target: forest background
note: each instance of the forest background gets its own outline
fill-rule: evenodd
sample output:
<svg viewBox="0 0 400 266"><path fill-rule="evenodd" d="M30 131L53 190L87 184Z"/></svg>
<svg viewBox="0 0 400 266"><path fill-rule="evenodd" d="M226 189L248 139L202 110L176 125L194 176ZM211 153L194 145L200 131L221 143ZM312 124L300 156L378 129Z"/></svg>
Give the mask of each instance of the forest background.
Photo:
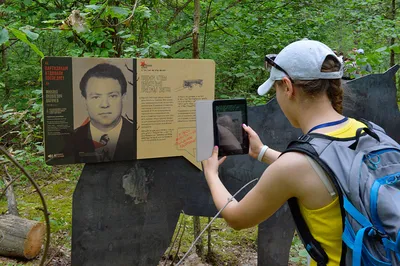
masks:
<svg viewBox="0 0 400 266"><path fill-rule="evenodd" d="M40 60L44 56L168 58L204 58L216 60L216 99L245 97L251 105L265 104L273 95L261 97L256 94L257 87L264 82L268 75L264 68L264 54L278 53L288 43L304 38L322 41L333 49L356 62L359 67L368 63L372 66L372 73L381 73L398 62L400 50L399 37L399 2L394 0L323 0L305 1L273 0L267 1L251 0L84 0L0 0L0 142L36 179L49 202L52 235L51 250L52 262L69 263L71 232L72 195L83 165L52 167L45 165L43 154L43 132ZM222 221L215 224L212 244L214 257L208 261L214 265L240 265L238 250L220 251L229 244L239 246L255 255L256 245L256 231L235 232L226 227ZM37 207L40 203L27 179L4 158L0 156L0 173L17 180L14 184L19 214L29 219L44 220ZM298 240L294 238L291 260L292 264L303 264L305 255ZM185 251L193 238L190 234L183 238L180 252ZM7 213L7 201L4 196L0 202L1 212ZM354 48L364 50L364 54L353 53ZM5 261L11 266L23 262ZM192 225L187 225L188 232L193 231ZM400 105L400 89L396 98ZM349 66L349 72L358 71ZM4 182L0 179L0 186L4 188ZM201 227L207 220L201 220Z"/></svg>

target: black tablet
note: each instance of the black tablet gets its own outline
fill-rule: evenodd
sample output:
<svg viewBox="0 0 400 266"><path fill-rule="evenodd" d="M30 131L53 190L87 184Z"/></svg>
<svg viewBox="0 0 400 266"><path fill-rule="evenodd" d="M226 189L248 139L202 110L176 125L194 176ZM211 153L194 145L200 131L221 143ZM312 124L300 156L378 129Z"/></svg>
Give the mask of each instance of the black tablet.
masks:
<svg viewBox="0 0 400 266"><path fill-rule="evenodd" d="M219 156L242 154L248 154L249 148L249 142L247 134L243 129L242 124L248 124L247 117L247 104L245 99L235 99L233 100L214 100L213 105L214 138L214 144L219 147Z"/></svg>

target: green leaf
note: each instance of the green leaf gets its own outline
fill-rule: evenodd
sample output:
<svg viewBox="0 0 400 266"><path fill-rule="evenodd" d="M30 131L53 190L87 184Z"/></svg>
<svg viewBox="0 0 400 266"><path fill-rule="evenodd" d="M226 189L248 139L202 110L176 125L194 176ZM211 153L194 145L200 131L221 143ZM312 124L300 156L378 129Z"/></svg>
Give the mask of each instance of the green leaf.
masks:
<svg viewBox="0 0 400 266"><path fill-rule="evenodd" d="M8 30L4 28L0 31L0 45L8 41L9 39L9 37Z"/></svg>
<svg viewBox="0 0 400 266"><path fill-rule="evenodd" d="M149 9L145 9L143 13L143 17L146 18L150 18L151 16L151 11Z"/></svg>
<svg viewBox="0 0 400 266"><path fill-rule="evenodd" d="M105 45L105 47L109 49L113 48L113 46L111 42L106 42Z"/></svg>
<svg viewBox="0 0 400 266"><path fill-rule="evenodd" d="M24 4L28 6L32 4L32 0L24 0L24 2L23 0Z"/></svg>
<svg viewBox="0 0 400 266"><path fill-rule="evenodd" d="M117 7L113 6L112 8L111 6L111 10L117 14L125 16L129 15L129 11L127 11L127 9L119 7Z"/></svg>
<svg viewBox="0 0 400 266"><path fill-rule="evenodd" d="M62 22L64 20L46 20L41 22L44 24L53 24Z"/></svg>
<svg viewBox="0 0 400 266"><path fill-rule="evenodd" d="M376 52L382 52L387 50L387 47L385 46L383 47L382 47L376 50Z"/></svg>
<svg viewBox="0 0 400 266"><path fill-rule="evenodd" d="M26 34L28 38L32 40L36 40L39 36L39 34L33 32L30 30L34 28L34 27L27 25L18 29L20 30Z"/></svg>
<svg viewBox="0 0 400 266"><path fill-rule="evenodd" d="M389 47L389 48L393 50L395 53L400 53L400 45L399 44L395 44Z"/></svg>
<svg viewBox="0 0 400 266"><path fill-rule="evenodd" d="M124 8L115 6L110 6L109 8L108 6L106 13L110 15L111 17L118 18L124 18L128 16L130 14L128 10Z"/></svg>
<svg viewBox="0 0 400 266"><path fill-rule="evenodd" d="M32 90L33 94L40 95L42 95L42 90L33 90L33 92Z"/></svg>
<svg viewBox="0 0 400 266"><path fill-rule="evenodd" d="M19 30L11 28L10 30L14 35L17 38L28 45L29 45L32 50L36 52L39 56L43 58L44 56L44 54L40 51L36 45L30 42L27 38L26 34L23 32Z"/></svg>
<svg viewBox="0 0 400 266"><path fill-rule="evenodd" d="M299 256L303 257L307 257L308 253L306 250L300 250L299 252Z"/></svg>
<svg viewBox="0 0 400 266"><path fill-rule="evenodd" d="M132 37L132 34L128 34L126 35L122 35L121 38L123 39L127 39Z"/></svg>
<svg viewBox="0 0 400 266"><path fill-rule="evenodd" d="M100 56L103 57L108 57L109 55L107 50L103 50L102 52L101 50Z"/></svg>
<svg viewBox="0 0 400 266"><path fill-rule="evenodd" d="M151 12L149 8L143 5L142 5L137 8L137 12L140 13L143 18L150 18L151 16Z"/></svg>
<svg viewBox="0 0 400 266"><path fill-rule="evenodd" d="M236 73L235 76L238 77L243 77L246 75L243 73Z"/></svg>
<svg viewBox="0 0 400 266"><path fill-rule="evenodd" d="M84 7L88 9L97 10L99 9L103 6L100 5L87 5Z"/></svg>

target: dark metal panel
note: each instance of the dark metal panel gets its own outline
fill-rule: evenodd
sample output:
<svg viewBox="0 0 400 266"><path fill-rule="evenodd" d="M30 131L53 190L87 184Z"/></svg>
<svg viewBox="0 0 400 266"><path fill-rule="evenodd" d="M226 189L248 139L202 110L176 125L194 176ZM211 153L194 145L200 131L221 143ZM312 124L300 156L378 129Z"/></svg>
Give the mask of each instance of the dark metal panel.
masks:
<svg viewBox="0 0 400 266"><path fill-rule="evenodd" d="M190 215L207 216L214 216L217 211L202 173L182 157L168 158L85 165L74 194L73 203L72 265L156 265L170 242L181 210ZM400 117L396 102L396 88L392 79L398 69L397 65L384 74L370 75L348 82L347 89L353 93L353 101L346 99L345 114L356 118L363 117L383 126L391 136L400 142ZM287 265L290 247L294 230L294 225L288 208L285 204L270 218L260 225L258 241L258 265ZM258 132L262 141L275 149L284 150L287 144L301 134L300 130L293 128L281 111L275 99L265 105L248 108L249 125ZM245 155L229 157L220 169L220 178L232 194L252 179L259 178L267 166ZM239 201L254 185L251 185L236 197Z"/></svg>

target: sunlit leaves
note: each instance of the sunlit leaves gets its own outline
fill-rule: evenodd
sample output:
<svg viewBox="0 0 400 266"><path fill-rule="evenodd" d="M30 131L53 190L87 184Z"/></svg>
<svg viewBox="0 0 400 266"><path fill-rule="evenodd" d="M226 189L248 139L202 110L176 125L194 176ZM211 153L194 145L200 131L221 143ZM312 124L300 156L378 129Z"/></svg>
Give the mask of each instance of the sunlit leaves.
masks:
<svg viewBox="0 0 400 266"><path fill-rule="evenodd" d="M137 14L139 17L147 19L151 17L151 10L147 7L143 5L140 5L136 10Z"/></svg>

